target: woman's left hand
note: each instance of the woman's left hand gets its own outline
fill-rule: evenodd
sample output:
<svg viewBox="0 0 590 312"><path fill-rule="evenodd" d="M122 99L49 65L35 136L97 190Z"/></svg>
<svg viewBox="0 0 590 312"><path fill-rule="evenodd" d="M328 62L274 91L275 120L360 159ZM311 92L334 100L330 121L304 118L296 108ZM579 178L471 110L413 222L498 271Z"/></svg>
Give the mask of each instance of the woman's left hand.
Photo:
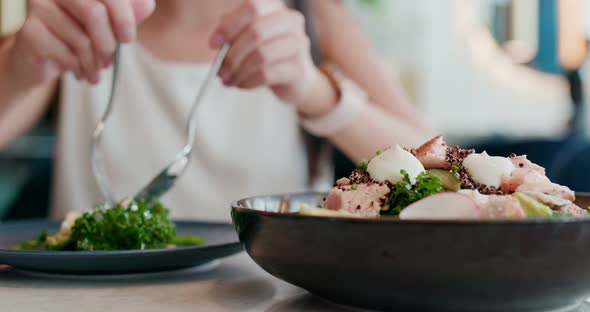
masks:
<svg viewBox="0 0 590 312"><path fill-rule="evenodd" d="M318 116L330 110L337 101L338 94L326 77L314 66L310 53L310 41L305 32L305 19L299 12L288 8L281 0L244 0L237 8L223 17L212 37L210 44L212 48L219 48L228 41L231 47L219 74L225 85L248 89L252 89L264 86L269 87L281 100L295 105L300 113L310 116Z"/></svg>

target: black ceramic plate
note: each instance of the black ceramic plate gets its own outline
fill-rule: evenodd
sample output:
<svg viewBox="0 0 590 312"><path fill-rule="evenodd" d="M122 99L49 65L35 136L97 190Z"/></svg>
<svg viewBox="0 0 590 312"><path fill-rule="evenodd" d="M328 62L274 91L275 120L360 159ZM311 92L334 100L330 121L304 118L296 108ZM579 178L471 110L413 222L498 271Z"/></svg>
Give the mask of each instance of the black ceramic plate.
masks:
<svg viewBox="0 0 590 312"><path fill-rule="evenodd" d="M377 309L445 310L510 311L545 311L579 306L590 294L590 218L575 218L531 219L512 221L404 221L392 219L359 219L308 217L279 212L282 196L268 196L240 200L232 206L232 217L241 242L253 260L272 275L305 289L312 293L338 303ZM291 195L287 211L297 211L301 203L316 205L321 202L322 194ZM585 208L590 202L590 196L579 196L579 203Z"/></svg>
<svg viewBox="0 0 590 312"><path fill-rule="evenodd" d="M117 274L153 272L185 268L204 264L219 258L234 254L242 250L232 226L228 224L192 222L176 222L178 235L198 235L206 238L206 243L201 246L166 249L115 251L71 252L61 251L57 252L49 251L17 251L13 248L22 241L36 237L40 231L45 230L51 233L58 230L60 222L43 220L5 223L0 224L0 264L6 264L17 268L31 271L66 274Z"/></svg>

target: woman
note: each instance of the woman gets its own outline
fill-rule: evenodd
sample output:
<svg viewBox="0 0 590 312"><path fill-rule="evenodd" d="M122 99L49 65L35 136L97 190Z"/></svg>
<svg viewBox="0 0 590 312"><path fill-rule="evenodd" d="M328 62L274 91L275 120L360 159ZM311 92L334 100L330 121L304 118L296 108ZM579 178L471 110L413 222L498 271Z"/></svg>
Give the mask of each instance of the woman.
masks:
<svg viewBox="0 0 590 312"><path fill-rule="evenodd" d="M228 42L231 46L224 64L198 111L198 135L190 168L164 200L176 218L197 218L209 220L228 220L227 205L230 200L254 194L297 191L308 188L308 163L301 128L327 139L354 160L370 157L377 148L396 144L413 146L430 136L422 127L416 112L403 96L399 87L391 84L362 35L336 0L312 1L322 59L338 70L321 70L313 64L303 16L279 0L227 0L205 1L171 0L30 0L27 20L18 34L4 41L0 50L0 146L5 146L34 124L49 107L56 96L59 113L53 212L56 217L74 209L85 210L101 200L91 169L89 147L92 130L106 103L116 41L124 43L115 107L106 129L102 146L113 191L121 198L133 194L169 162L185 141L184 125L195 94L218 48ZM368 94L368 101L352 81Z"/></svg>

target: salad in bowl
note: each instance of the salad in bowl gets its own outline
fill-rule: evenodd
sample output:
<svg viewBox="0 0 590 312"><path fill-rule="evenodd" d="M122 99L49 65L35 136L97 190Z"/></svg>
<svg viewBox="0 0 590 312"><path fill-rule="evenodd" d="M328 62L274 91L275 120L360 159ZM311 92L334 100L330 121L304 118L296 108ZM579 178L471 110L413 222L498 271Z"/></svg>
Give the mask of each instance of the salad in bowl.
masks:
<svg viewBox="0 0 590 312"><path fill-rule="evenodd" d="M392 216L407 220L416 219L520 219L532 217L583 216L589 215L587 210L574 204L575 193L568 187L551 182L545 173L545 169L529 160L526 155L517 155L513 154L508 157L490 156L486 152L478 153L472 149L462 149L457 146L450 147L444 141L442 136L437 136L415 149L405 149L397 145L382 151L377 151L375 157L368 161L362 161L349 176L338 179L320 207L301 206L299 213L304 215L378 218L386 216Z"/></svg>

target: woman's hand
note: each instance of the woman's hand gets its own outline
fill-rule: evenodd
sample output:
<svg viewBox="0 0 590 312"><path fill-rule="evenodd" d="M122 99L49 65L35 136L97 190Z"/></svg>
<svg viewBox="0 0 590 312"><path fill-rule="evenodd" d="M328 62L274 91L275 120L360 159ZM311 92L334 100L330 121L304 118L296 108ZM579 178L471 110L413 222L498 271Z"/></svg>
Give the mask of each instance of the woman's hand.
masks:
<svg viewBox="0 0 590 312"><path fill-rule="evenodd" d="M28 84L33 86L58 79L64 72L72 71L78 79L94 84L99 81L99 70L111 65L117 41L125 43L135 40L137 24L151 14L155 7L155 0L28 0L28 15L22 28L16 35L11 57L14 74Z"/></svg>
<svg viewBox="0 0 590 312"><path fill-rule="evenodd" d="M309 116L318 116L330 110L336 104L338 95L329 81L314 65L310 53L310 41L305 32L305 19L300 13L285 6L281 0L244 0L237 8L222 18L219 25L211 38L210 45L214 48L219 48L226 42L230 43L231 47L219 74L226 85L249 89L265 86L270 87L277 96L284 101L295 105L300 113Z"/></svg>

